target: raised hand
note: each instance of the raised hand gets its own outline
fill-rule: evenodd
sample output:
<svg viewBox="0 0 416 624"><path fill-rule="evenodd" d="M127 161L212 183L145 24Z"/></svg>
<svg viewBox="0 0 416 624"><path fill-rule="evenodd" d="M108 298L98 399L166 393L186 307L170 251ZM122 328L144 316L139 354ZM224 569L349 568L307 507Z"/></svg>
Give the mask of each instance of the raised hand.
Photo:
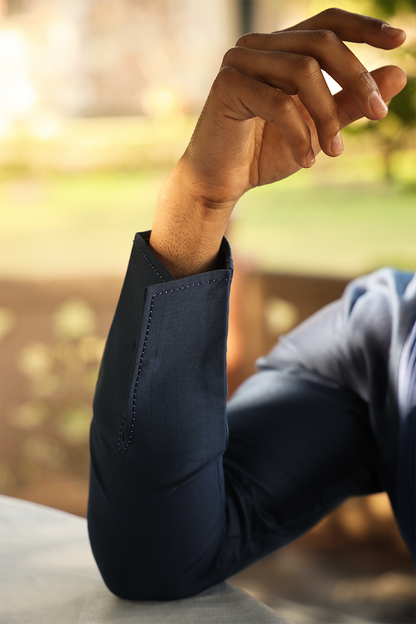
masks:
<svg viewBox="0 0 416 624"><path fill-rule="evenodd" d="M386 102L400 91L406 83L405 75L397 66L382 67L370 73L342 41L360 42L384 49L399 47L405 39L405 33L376 19L336 9L330 9L289 29L271 34L246 34L225 54L222 67L213 85L188 148L162 188L159 198L151 241L152 248L177 276L212 268L224 230L236 201L248 190L256 186L277 181L314 164L316 154L321 150L329 156L338 156L343 150L340 129L361 117L379 121L387 114ZM332 96L323 77L322 68L343 87L338 94Z"/></svg>

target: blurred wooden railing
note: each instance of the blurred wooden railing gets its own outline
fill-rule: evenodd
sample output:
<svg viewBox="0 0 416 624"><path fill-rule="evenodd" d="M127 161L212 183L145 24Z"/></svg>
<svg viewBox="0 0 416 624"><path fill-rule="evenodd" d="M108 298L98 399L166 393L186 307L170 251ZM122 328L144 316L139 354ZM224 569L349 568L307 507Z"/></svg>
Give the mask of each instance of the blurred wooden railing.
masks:
<svg viewBox="0 0 416 624"><path fill-rule="evenodd" d="M231 291L228 360L229 394L247 377L255 371L255 360L269 351L277 341L280 335L288 331L325 305L339 298L348 282L346 278L342 278L247 270L237 262L235 274Z"/></svg>
<svg viewBox="0 0 416 624"><path fill-rule="evenodd" d="M0 284L1 292L0 335L2 339L0 362L1 483L0 492L62 509L81 515L86 513L89 462L88 437L93 392L101 355L122 284L122 278L86 278L81 279L29 282L3 280ZM237 263L231 298L228 355L229 390L233 391L240 382L254 371L254 359L270 350L280 334L286 332L320 308L340 296L347 282L343 279L246 270ZM372 539L404 551L386 496L381 496L349 501L333 514L313 533L319 543L338 543L340 533L354 540Z"/></svg>

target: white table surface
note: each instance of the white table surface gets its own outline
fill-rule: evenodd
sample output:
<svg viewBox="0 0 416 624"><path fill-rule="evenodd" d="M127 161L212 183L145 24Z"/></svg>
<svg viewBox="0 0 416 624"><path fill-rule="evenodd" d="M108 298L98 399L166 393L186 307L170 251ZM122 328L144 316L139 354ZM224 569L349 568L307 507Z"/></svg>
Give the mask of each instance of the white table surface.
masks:
<svg viewBox="0 0 416 624"><path fill-rule="evenodd" d="M90 550L85 519L64 512L21 500L0 496L0 624L123 624L127 623L148 624L292 624L243 591L226 583L222 583L192 598L172 602L126 601L117 598L108 591L101 578Z"/></svg>

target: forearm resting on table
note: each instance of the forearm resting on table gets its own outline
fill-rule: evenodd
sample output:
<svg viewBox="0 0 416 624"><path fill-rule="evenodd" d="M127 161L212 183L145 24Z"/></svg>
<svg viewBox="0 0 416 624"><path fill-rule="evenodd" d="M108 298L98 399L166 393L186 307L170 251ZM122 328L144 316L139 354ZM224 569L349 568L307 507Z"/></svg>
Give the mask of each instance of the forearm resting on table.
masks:
<svg viewBox="0 0 416 624"><path fill-rule="evenodd" d="M235 202L225 202L214 207L200 192L195 190L195 183L191 178L180 161L165 181L159 193L150 241L150 248L176 279L199 273L205 272L216 268L217 255Z"/></svg>

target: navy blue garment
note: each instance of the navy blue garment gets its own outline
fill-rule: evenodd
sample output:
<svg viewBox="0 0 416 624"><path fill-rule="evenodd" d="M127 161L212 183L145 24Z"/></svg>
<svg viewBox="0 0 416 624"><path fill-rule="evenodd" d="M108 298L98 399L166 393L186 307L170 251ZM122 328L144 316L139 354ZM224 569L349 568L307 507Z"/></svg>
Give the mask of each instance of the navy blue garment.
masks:
<svg viewBox="0 0 416 624"><path fill-rule="evenodd" d="M416 276L385 270L352 282L339 302L331 304L283 338L267 357L259 359L259 371L245 382L226 405L226 343L232 262L228 244L223 241L215 271L175 280L147 246L149 233L136 236L127 273L104 353L94 401L94 413L91 429L91 468L88 518L91 547L104 580L111 591L122 598L167 600L189 596L216 584L305 532L347 497L387 490L408 549L415 558L415 487L416 333Z"/></svg>

